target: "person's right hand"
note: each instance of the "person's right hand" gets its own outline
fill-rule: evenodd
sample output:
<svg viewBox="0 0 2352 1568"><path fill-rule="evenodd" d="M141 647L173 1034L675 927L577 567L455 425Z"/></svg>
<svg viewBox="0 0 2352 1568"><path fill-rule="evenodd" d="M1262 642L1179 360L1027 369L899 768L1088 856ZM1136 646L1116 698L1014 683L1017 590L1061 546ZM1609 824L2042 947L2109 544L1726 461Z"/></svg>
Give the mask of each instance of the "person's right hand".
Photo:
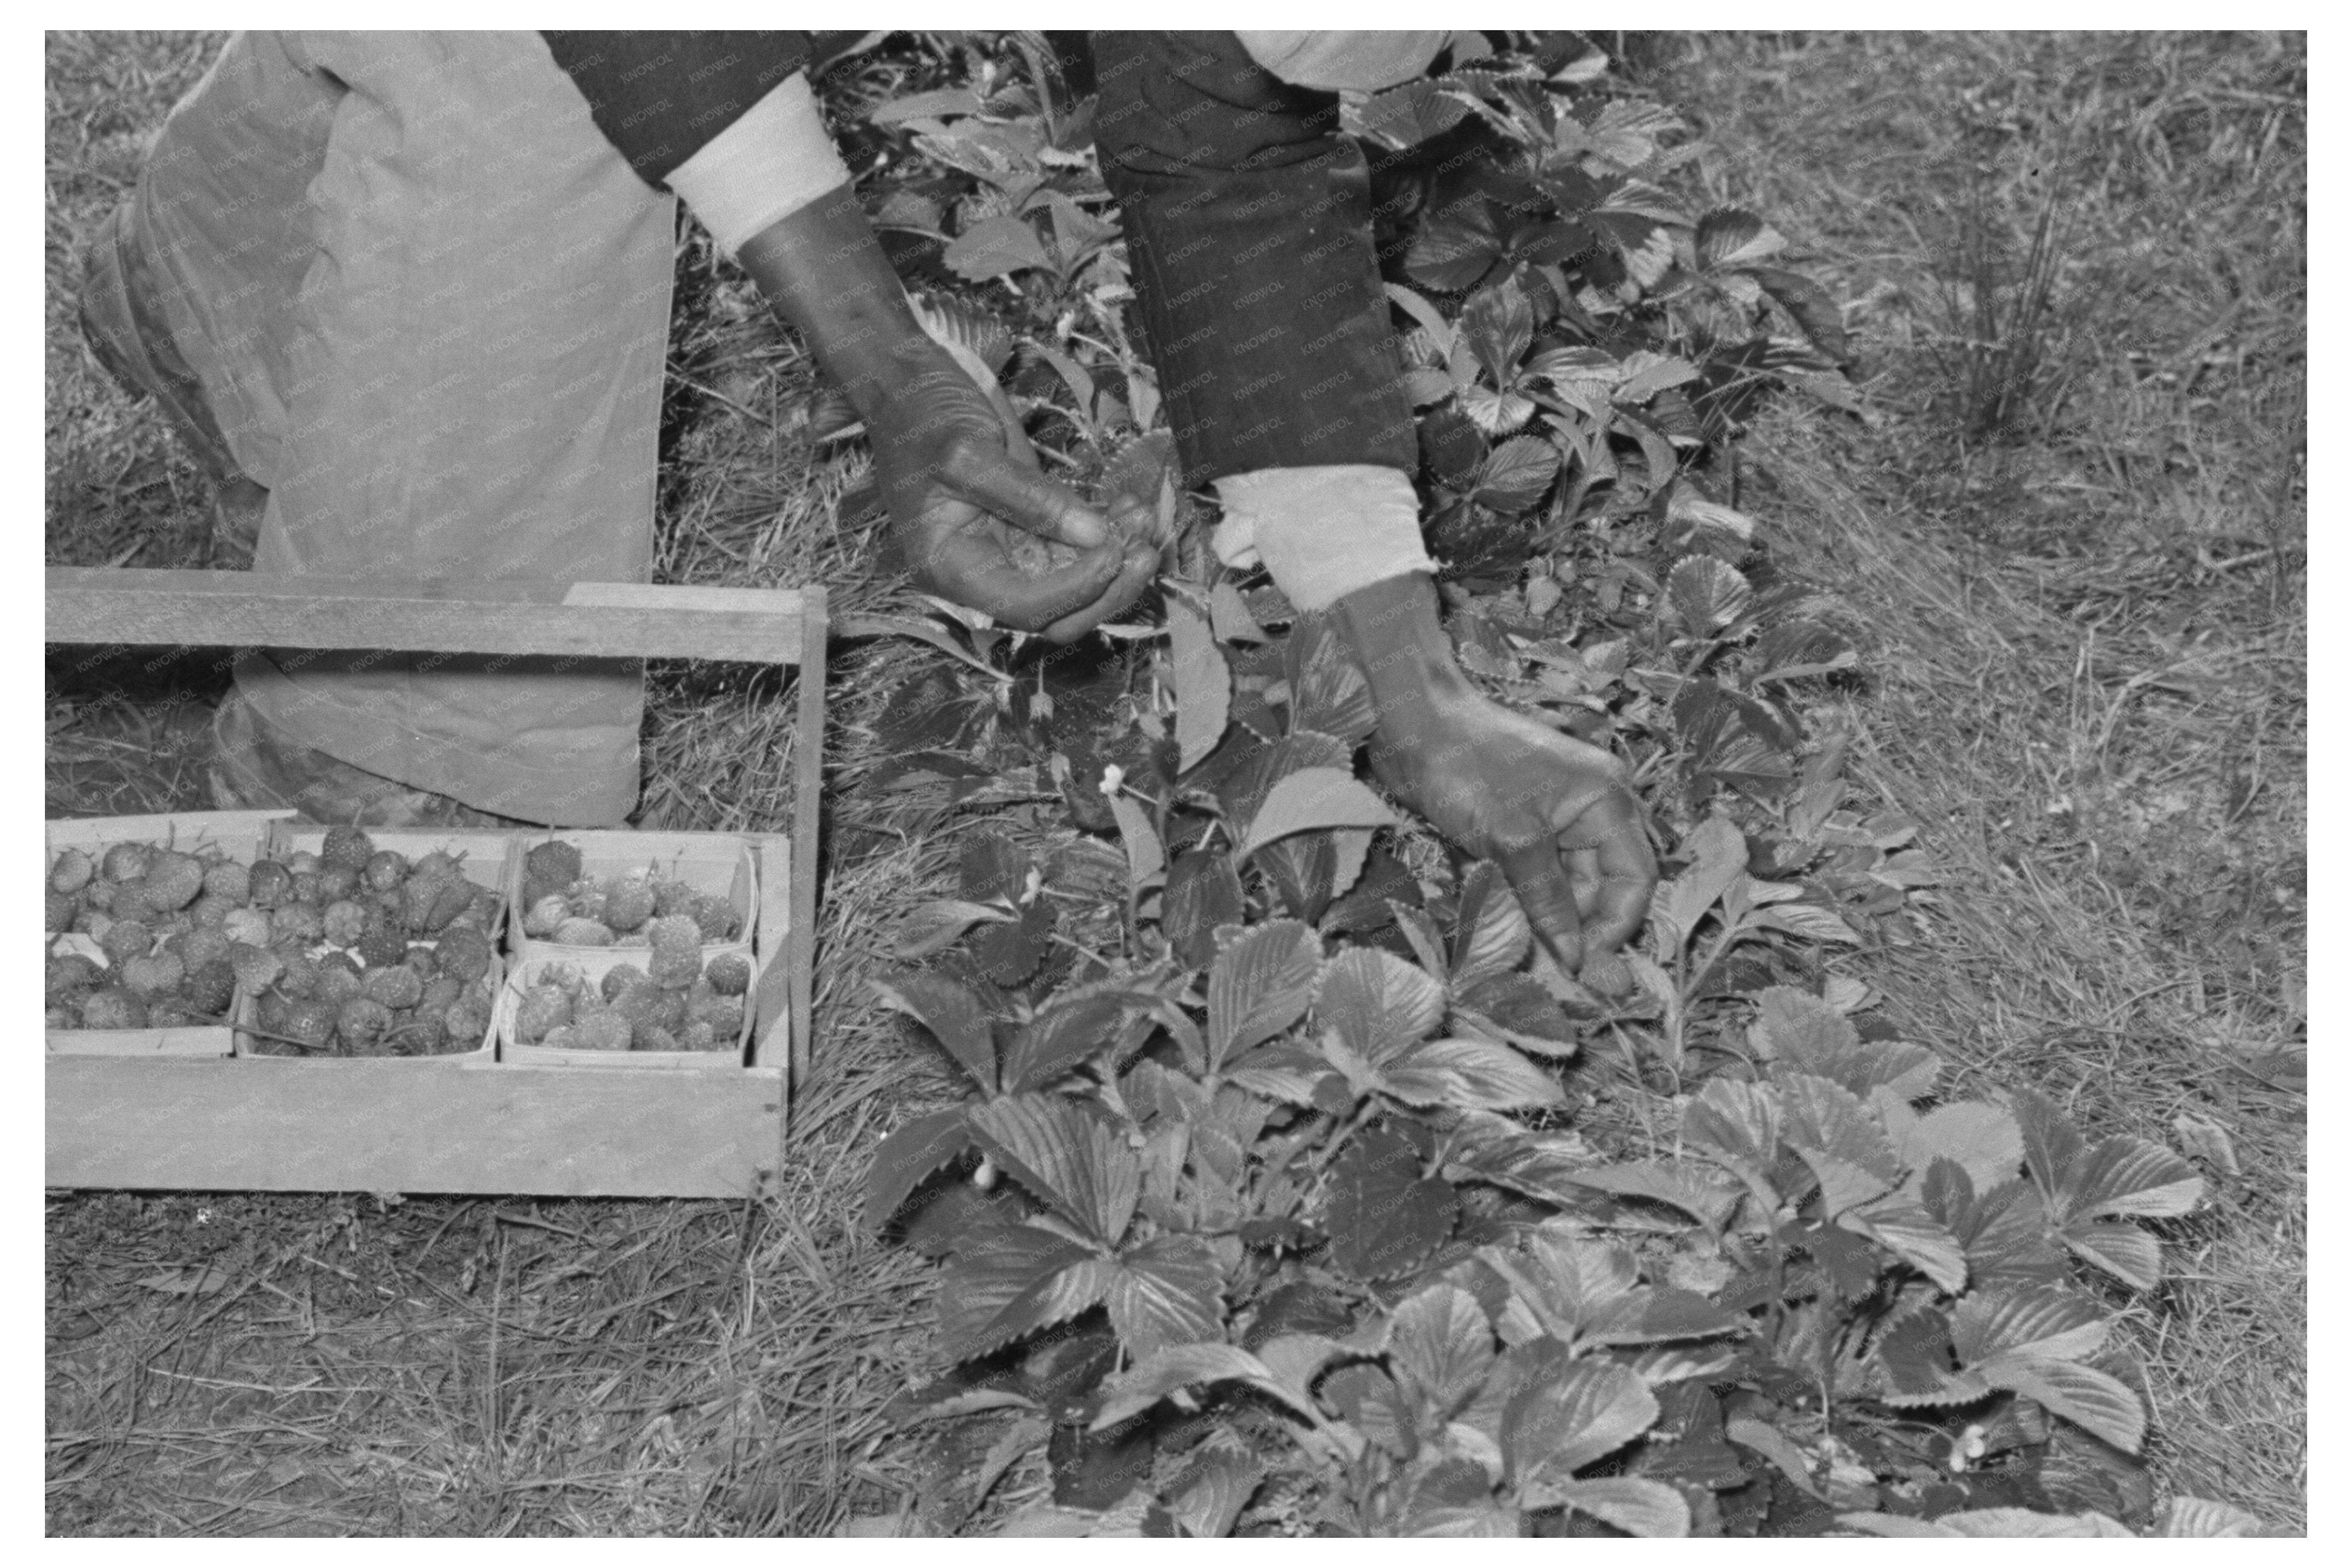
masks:
<svg viewBox="0 0 2352 1568"><path fill-rule="evenodd" d="M1108 520L1044 475L1001 388L983 388L945 350L925 340L904 350L907 368L866 422L879 485L901 558L924 590L1058 643L1075 640L1129 605L1150 583L1158 565L1159 550L1134 528ZM1076 559L1057 567L1046 564L1043 540L1077 550Z"/></svg>

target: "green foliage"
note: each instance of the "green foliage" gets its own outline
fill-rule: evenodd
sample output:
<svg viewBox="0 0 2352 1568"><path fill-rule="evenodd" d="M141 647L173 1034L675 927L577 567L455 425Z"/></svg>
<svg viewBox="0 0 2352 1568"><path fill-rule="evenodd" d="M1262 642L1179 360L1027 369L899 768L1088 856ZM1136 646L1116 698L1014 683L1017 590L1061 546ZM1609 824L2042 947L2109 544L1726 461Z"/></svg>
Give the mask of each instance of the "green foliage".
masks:
<svg viewBox="0 0 2352 1568"><path fill-rule="evenodd" d="M902 1126L877 1152L867 1213L943 1250L940 1349L958 1368L904 1404L910 1417L1015 1409L1005 1441L1050 1447L1063 1501L1091 1494L1087 1454L1139 1467L1101 1531L1449 1535L2064 1532L2122 1529L2052 1455L2094 1448L2128 1466L2147 1437L2142 1399L2100 1359L2113 1310L2090 1283L2156 1289L2162 1254L2140 1222L2189 1213L2202 1186L2185 1161L2128 1135L2093 1140L2038 1094L1993 1103L1946 1093L1944 1059L1873 1019L1867 986L1824 965L1898 936L1936 880L1905 820L1843 809L1842 736L1807 737L1806 695L1859 662L1830 601L1775 575L1752 518L1701 490L1697 473L1769 384L1850 407L1837 313L1759 217L1727 207L1688 217L1665 182L1692 152L1672 113L1614 89L1590 50L1459 35L1447 72L1349 108L1421 216L1393 280L1460 662L1500 700L1627 756L1676 841L1619 1000L1587 990L1538 957L1525 915L1493 865L1443 872L1356 768L1375 720L1365 683L1331 631L1179 537L1163 556L1165 628L1116 627L1117 653L1076 666L959 612L917 630L972 675L962 708L933 690L903 705L904 769L881 783L1017 812L1067 842L1042 863L991 833L970 839L961 894L917 912L880 996L955 1065L968 1099ZM1018 92L942 87L876 111L926 170L885 194L883 221L929 232L948 269L1019 297L1013 402L1082 478L1154 491L1167 461L1147 371L1126 350L1124 260L1074 117L1041 83ZM1648 1148L1604 1152L1571 1124L1612 1076L1662 1097ZM1089 1369L1046 1408L1000 1375L1049 1364ZM2244 1528L2231 1510L2176 1509L2178 1533Z"/></svg>

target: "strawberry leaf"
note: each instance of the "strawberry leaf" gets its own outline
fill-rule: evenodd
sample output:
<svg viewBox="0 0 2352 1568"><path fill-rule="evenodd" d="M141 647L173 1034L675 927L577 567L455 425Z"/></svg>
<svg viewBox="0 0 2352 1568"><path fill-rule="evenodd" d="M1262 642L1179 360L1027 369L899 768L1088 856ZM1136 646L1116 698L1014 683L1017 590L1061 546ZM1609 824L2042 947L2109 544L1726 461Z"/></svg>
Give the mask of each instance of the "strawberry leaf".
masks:
<svg viewBox="0 0 2352 1568"><path fill-rule="evenodd" d="M1101 1406L1088 1428L1097 1432L1118 1425L1147 1409L1173 1392L1197 1384L1239 1380L1273 1395L1311 1421L1319 1422L1326 1418L1301 1392L1287 1388L1258 1357L1230 1344L1198 1343L1170 1346L1141 1359L1132 1369L1107 1384Z"/></svg>
<svg viewBox="0 0 2352 1568"><path fill-rule="evenodd" d="M1532 930L1502 870L1491 862L1479 862L1464 875L1456 916L1450 979L1457 993L1485 978L1517 969L1532 949Z"/></svg>
<svg viewBox="0 0 2352 1568"><path fill-rule="evenodd" d="M1631 1442L1657 1421L1660 1411L1655 1396L1633 1372L1612 1362L1597 1359L1562 1360L1545 1377L1519 1387L1506 1402L1501 1419L1501 1445L1507 1479L1517 1486L1567 1477Z"/></svg>
<svg viewBox="0 0 2352 1568"><path fill-rule="evenodd" d="M1281 920L1256 926L1224 946L1213 964L1208 982L1209 1028L1209 1071L1217 1071L1227 1060L1284 1031L1306 1013L1311 1002L1321 947L1312 930L1297 921Z"/></svg>
<svg viewBox="0 0 2352 1568"><path fill-rule="evenodd" d="M1567 1103L1559 1083L1508 1047L1470 1038L1428 1040L1413 1047L1384 1070L1386 1092L1405 1103L1420 1107L1455 1105L1497 1112L1550 1107Z"/></svg>
<svg viewBox="0 0 2352 1568"><path fill-rule="evenodd" d="M967 1110L968 1122L978 1142L1009 1174L1082 1230L1107 1245L1117 1245L1132 1217L1140 1190L1140 1169L1135 1154L1103 1122L1070 1101L1034 1094L992 1101Z"/></svg>
<svg viewBox="0 0 2352 1568"><path fill-rule="evenodd" d="M1722 815L1711 815L1688 833L1677 852L1687 862L1685 870L1658 890L1653 900L1653 920L1663 918L1666 932L1659 946L1662 955L1675 953L1687 945L1699 922L1745 871L1748 859L1747 841L1737 826Z"/></svg>
<svg viewBox="0 0 2352 1568"><path fill-rule="evenodd" d="M1382 1129L1358 1134L1334 1161L1328 1176L1324 1223L1331 1235L1331 1263L1351 1277L1366 1281L1396 1278L1419 1267L1451 1234L1459 1207L1452 1187L1441 1178L1421 1176L1419 1152L1400 1134Z"/></svg>
<svg viewBox="0 0 2352 1568"><path fill-rule="evenodd" d="M886 1225L916 1186L971 1148L971 1141L961 1105L919 1117L894 1131L877 1150L867 1181L866 1225L877 1229Z"/></svg>
<svg viewBox="0 0 2352 1568"><path fill-rule="evenodd" d="M1295 833L1329 828L1374 828L1391 825L1396 820L1381 800L1349 773L1337 768L1309 767L1289 773L1276 781L1253 817L1239 856L1244 860L1267 844Z"/></svg>
<svg viewBox="0 0 2352 1568"><path fill-rule="evenodd" d="M1066 991L1056 997L1019 1030L1004 1055L1003 1088L1011 1095L1036 1090L1113 1041L1122 1022L1138 1003L1134 996L1121 988L1093 991Z"/></svg>
<svg viewBox="0 0 2352 1568"><path fill-rule="evenodd" d="M1085 1311L1099 1300L1097 1283L1085 1274L1066 1279L1065 1271L1094 1260L1090 1251L1066 1239L1032 1226L1004 1226L968 1232L945 1270L938 1298L942 1349L955 1361L971 1359Z"/></svg>
<svg viewBox="0 0 2352 1568"><path fill-rule="evenodd" d="M1899 1179L1904 1170L1884 1131L1855 1095L1833 1082L1807 1073L1784 1074L1779 1084L1783 1113L1783 1137L1820 1178L1823 1208L1832 1218L1887 1192Z"/></svg>
<svg viewBox="0 0 2352 1568"><path fill-rule="evenodd" d="M1388 1353L1397 1377L1438 1422L1449 1421L1483 1385L1495 1358L1494 1333L1486 1314L1471 1293L1455 1286L1441 1284L1422 1291L1397 1307L1391 1314Z"/></svg>
<svg viewBox="0 0 2352 1568"><path fill-rule="evenodd" d="M1179 855L1171 868L1162 898L1160 927L1179 959L1192 969L1211 967L1217 954L1213 933L1218 925L1241 924L1244 914L1244 893L1229 856L1219 852L1193 849Z"/></svg>
<svg viewBox="0 0 2352 1568"><path fill-rule="evenodd" d="M1691 555L1676 562L1667 575L1665 600L1690 635L1705 637L1714 634L1743 617L1752 602L1753 591L1746 578L1737 570L1712 555Z"/></svg>
<svg viewBox="0 0 2352 1568"><path fill-rule="evenodd" d="M1702 267L1709 269L1750 264L1783 249L1787 241L1755 214L1741 208L1726 206L1712 210L1700 216L1694 237L1696 253Z"/></svg>
<svg viewBox="0 0 2352 1568"><path fill-rule="evenodd" d="M1751 267L1748 273L1771 298L1786 312L1807 341L1832 364L1843 366L1851 363L1851 353L1841 310L1832 298L1816 283L1800 274L1775 268Z"/></svg>
<svg viewBox="0 0 2352 1568"><path fill-rule="evenodd" d="M1589 1514L1633 1536L1646 1538L1680 1539L1690 1535L1690 1506L1682 1493L1665 1482L1636 1477L1610 1477L1579 1480L1539 1482L1521 1494L1522 1507L1538 1508L1562 1506Z"/></svg>
<svg viewBox="0 0 2352 1568"><path fill-rule="evenodd" d="M1221 1339L1223 1272L1207 1239L1197 1236L1166 1235L1142 1245L1120 1258L1105 1296L1112 1327L1129 1354L1140 1360L1171 1346Z"/></svg>
<svg viewBox="0 0 2352 1568"><path fill-rule="evenodd" d="M889 981L877 980L871 982L881 1002L917 1019L965 1071L986 1094L998 1092L995 1055L990 1022L977 997L969 988L939 974L920 972L901 975Z"/></svg>
<svg viewBox="0 0 2352 1568"><path fill-rule="evenodd" d="M1981 1369L1981 1375L1992 1385L2025 1395L2059 1416L2071 1420L2117 1448L2135 1455L2141 1450L2146 1436L2147 1414L2137 1395L2114 1377L2096 1369L2071 1362L2019 1357L2004 1358Z"/></svg>
<svg viewBox="0 0 2352 1568"><path fill-rule="evenodd" d="M1685 1106L1682 1121L1683 1140L1700 1148L1775 1204L1780 1198L1773 1176L1780 1149L1780 1110L1778 1099L1769 1086L1718 1077L1712 1079Z"/></svg>
<svg viewBox="0 0 2352 1568"><path fill-rule="evenodd" d="M1029 220L1013 214L998 214L971 225L947 246L942 258L948 267L968 282L982 283L1013 271L1030 268L1051 268L1053 263Z"/></svg>
<svg viewBox="0 0 2352 1568"><path fill-rule="evenodd" d="M2180 1156L2151 1142L2129 1136L2115 1136L2093 1145L2069 1171L2061 1205L2073 1217L2088 1218L2124 1216L2174 1218L2189 1213L2203 1195L2203 1178Z"/></svg>
<svg viewBox="0 0 2352 1568"><path fill-rule="evenodd" d="M1174 729L1179 749L1179 772L1190 770L1213 749L1225 732L1231 702L1232 677L1225 659L1211 630L1208 616L1184 595L1171 591L1166 595L1167 621L1171 642L1171 678L1177 706Z"/></svg>
<svg viewBox="0 0 2352 1568"><path fill-rule="evenodd" d="M1019 917L1012 910L955 898L928 901L913 910L901 925L894 946L895 956L910 961L929 956L951 946L976 924L1010 922Z"/></svg>
<svg viewBox="0 0 2352 1568"><path fill-rule="evenodd" d="M1443 988L1420 969L1379 948L1349 947L1321 968L1314 1013L1318 1024L1338 1029L1349 1047L1375 1066L1384 1065L1429 1035L1443 1019L1446 1001Z"/></svg>

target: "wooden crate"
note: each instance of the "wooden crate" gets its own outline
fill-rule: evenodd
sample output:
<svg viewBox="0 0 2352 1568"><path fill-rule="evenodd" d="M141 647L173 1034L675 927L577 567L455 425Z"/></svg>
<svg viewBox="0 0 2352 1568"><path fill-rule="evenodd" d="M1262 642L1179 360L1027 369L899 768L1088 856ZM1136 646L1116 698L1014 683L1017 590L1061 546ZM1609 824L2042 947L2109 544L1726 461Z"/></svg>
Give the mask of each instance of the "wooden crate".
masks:
<svg viewBox="0 0 2352 1568"><path fill-rule="evenodd" d="M824 591L705 589L585 582L498 601L437 585L388 592L381 583L257 574L52 569L47 575L47 637L54 643L256 646L730 659L798 664L800 678L792 835L747 835L757 872L751 1044L722 1071L524 1063L478 1052L450 1059L128 1058L50 1054L46 1061L47 1184L57 1186L742 1197L771 1181L789 1134L791 1092L808 1073L825 629Z"/></svg>

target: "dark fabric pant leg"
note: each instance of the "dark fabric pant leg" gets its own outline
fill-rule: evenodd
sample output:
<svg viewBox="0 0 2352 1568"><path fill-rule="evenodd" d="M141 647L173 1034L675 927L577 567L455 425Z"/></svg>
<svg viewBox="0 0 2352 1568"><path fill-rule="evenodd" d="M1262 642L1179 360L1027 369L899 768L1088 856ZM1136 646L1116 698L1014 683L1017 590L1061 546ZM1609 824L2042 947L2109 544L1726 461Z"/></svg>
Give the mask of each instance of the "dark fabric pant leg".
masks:
<svg viewBox="0 0 2352 1568"><path fill-rule="evenodd" d="M1106 179L1121 209L1145 336L1190 486L1265 468L1371 464L1411 471L1416 461L1414 435L1371 237L1369 171L1361 150L1339 130L1337 95L1287 86L1252 59L1231 33L1097 32L1091 38L1098 100L1095 134Z"/></svg>

